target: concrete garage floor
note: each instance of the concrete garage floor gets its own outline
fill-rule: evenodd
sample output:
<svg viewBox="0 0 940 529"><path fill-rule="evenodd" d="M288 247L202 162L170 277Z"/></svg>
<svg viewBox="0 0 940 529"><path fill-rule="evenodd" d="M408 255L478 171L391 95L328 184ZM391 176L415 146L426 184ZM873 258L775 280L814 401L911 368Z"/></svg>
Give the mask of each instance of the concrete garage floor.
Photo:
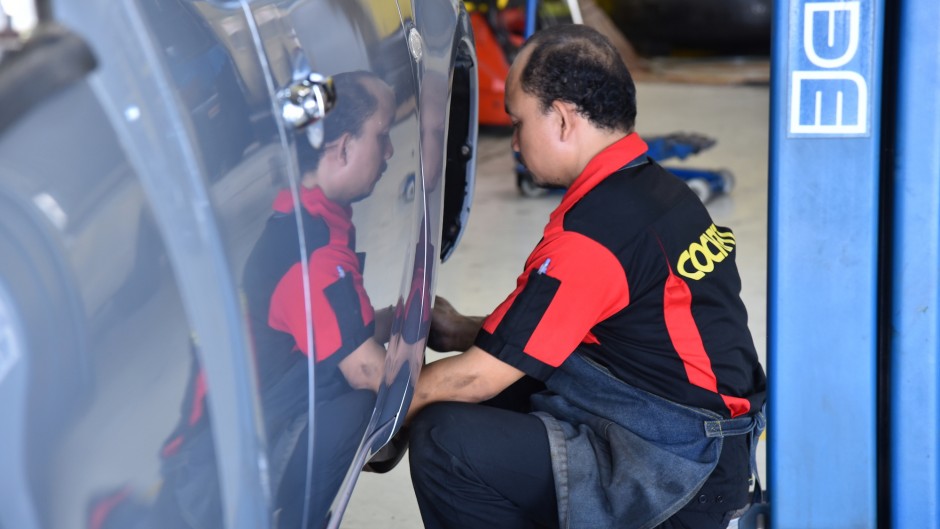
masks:
<svg viewBox="0 0 940 529"><path fill-rule="evenodd" d="M733 172L737 183L730 195L715 198L707 205L715 222L733 229L737 240L737 261L743 281L742 295L749 312L749 324L762 362L766 365L766 281L768 118L769 92L768 87L740 87L639 83L638 88L638 107L637 130L641 135L652 136L681 131L702 133L715 138L718 143L710 149L683 162L669 161L665 165L687 165L700 168L725 168ZM477 185L468 229L455 254L440 270L437 293L449 299L459 311L469 314L487 314L512 291L525 259L539 239L550 212L561 199L560 192L537 198L523 198L516 190L509 136L482 135L478 151ZM410 481L407 459L392 471L382 475L362 473L341 527L348 529L411 529L422 526ZM762 482L766 483L763 441L759 455ZM428 352L429 362L439 357L438 353Z"/></svg>

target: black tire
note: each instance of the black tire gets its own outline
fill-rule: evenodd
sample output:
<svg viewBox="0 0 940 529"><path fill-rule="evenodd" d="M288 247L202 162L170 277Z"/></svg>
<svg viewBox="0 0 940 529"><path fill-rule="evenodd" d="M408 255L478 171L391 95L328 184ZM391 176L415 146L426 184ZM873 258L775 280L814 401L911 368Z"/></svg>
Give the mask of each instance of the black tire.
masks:
<svg viewBox="0 0 940 529"><path fill-rule="evenodd" d="M722 169L718 171L718 173L722 180L722 186L721 190L723 194L728 194L734 189L736 182L733 172L727 169Z"/></svg>
<svg viewBox="0 0 940 529"><path fill-rule="evenodd" d="M50 468L52 448L87 401L92 380L90 362L88 356L85 318L79 295L66 263L64 250L53 235L53 228L35 209L0 190L0 275L14 312L22 326L23 354L27 372L26 401L18 404L25 407L28 419L23 434L27 448L27 466L29 474L36 477L32 484L33 498L46 498L55 468Z"/></svg>
<svg viewBox="0 0 940 529"><path fill-rule="evenodd" d="M686 181L689 188L693 191L703 204L707 203L713 196L712 190L708 182L701 178L693 178Z"/></svg>

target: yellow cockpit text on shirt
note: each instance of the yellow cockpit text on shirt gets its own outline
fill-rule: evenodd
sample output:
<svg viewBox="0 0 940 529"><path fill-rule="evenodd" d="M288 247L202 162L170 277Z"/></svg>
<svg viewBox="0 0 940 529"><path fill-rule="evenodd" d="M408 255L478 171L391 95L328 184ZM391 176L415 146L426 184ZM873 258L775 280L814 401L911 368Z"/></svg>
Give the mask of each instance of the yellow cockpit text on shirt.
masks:
<svg viewBox="0 0 940 529"><path fill-rule="evenodd" d="M731 231L720 231L713 223L700 237L699 241L692 243L687 250L683 251L678 260L677 267L679 274L693 280L699 280L715 269L715 263L720 263L732 252L736 243L734 235Z"/></svg>

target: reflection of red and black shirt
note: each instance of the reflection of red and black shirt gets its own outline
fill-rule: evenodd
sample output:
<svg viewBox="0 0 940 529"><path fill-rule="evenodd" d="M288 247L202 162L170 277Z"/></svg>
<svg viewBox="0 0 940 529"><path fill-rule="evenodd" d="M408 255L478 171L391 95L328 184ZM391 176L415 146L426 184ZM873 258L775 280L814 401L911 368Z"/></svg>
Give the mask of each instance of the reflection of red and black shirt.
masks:
<svg viewBox="0 0 940 529"><path fill-rule="evenodd" d="M646 152L646 144L634 133L596 155L569 189L544 230L543 237L529 257L515 290L485 321L475 344L535 378L544 380L576 350L605 367L623 381L678 403L704 408L732 417L760 409L764 399L765 381L747 326L746 310L739 296L740 281L734 260L736 239L729 229L714 225L707 211L686 184L651 161L625 167Z"/></svg>
<svg viewBox="0 0 940 529"><path fill-rule="evenodd" d="M275 199L272 214L245 265L243 284L258 370L262 401L269 430L281 426L299 413L303 413L308 404L307 355L312 353L318 365L316 390L319 398L327 399L350 389L338 370L337 364L374 334L374 312L362 284L363 256L355 253L355 229L351 220L352 208L329 201L318 187L301 191L303 239L304 249L309 257L306 275L301 260L301 239L291 191L282 191ZM176 430L164 446L163 456L172 456L196 429L205 427L207 387L204 374L194 356L193 373L183 405L183 416ZM305 285L309 285L310 315L306 309Z"/></svg>
<svg viewBox="0 0 940 529"><path fill-rule="evenodd" d="M329 386L342 381L335 365L374 334L374 311L363 287L363 257L355 252L355 232L351 207L330 201L319 188L301 189L301 219L304 249L308 257L307 271L302 265L298 220L294 212L293 197L289 191L282 191L274 201L274 211L246 263L243 280L263 397L271 390L289 384L284 378L292 379L291 371L302 371L305 380L307 356L312 354L318 365L316 382ZM284 388L285 393L293 395L295 391ZM305 390L301 396L306 403L307 397Z"/></svg>

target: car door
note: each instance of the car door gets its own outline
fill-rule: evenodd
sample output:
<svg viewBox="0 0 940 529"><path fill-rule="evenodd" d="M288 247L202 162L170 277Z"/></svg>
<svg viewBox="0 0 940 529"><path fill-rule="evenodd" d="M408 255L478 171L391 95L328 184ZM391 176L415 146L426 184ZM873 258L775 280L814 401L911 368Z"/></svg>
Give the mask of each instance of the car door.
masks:
<svg viewBox="0 0 940 529"><path fill-rule="evenodd" d="M293 526L291 516L336 523L359 469L396 431L423 357L439 232L447 83L454 56L439 55L436 112L420 114L424 45L410 5L387 0L231 1L186 0L60 1L44 12L36 56L61 62L28 61L5 92L27 99L22 116L3 113L0 178L2 264L0 282L0 458L12 472L0 478L0 525L12 527L118 527L191 525L241 527ZM300 128L291 119L290 91L317 85L321 104L342 116L344 100L356 108L369 99L366 132L335 141L327 117ZM311 150L345 161L356 167L331 188L309 184ZM77 64L86 68L73 86L41 81ZM298 481L299 505L281 494L287 476ZM56 51L59 33L86 45ZM461 225L467 199L463 186L454 196ZM454 17L460 4L434 0L435 8ZM436 158L423 148L426 130L435 142ZM446 38L454 29L423 18ZM435 39L430 49L446 50L453 42ZM299 288L289 288L289 275L299 268ZM464 170L473 160L459 144ZM475 135L475 120L461 137ZM470 58L468 34L460 36ZM344 144L353 155L336 156Z"/></svg>
<svg viewBox="0 0 940 529"><path fill-rule="evenodd" d="M310 345L307 370L315 374L308 379L307 428L286 453L281 453L282 437L269 429L272 454L275 496L286 489L289 481L303 485L304 519L325 520L341 510L361 467L393 435L404 399L422 362L429 304L427 299L412 299L416 277L426 294L428 224L419 145L418 102L413 55L408 46L398 4L393 0L248 1L267 71L272 98L282 104L281 134L292 155L289 190L295 211L306 211L300 228L305 245L303 266L309 280L302 285ZM327 217L310 212L308 197L313 193L330 194L330 166L348 181L365 180L355 193L326 202L351 212L346 232L353 233L342 248L332 248L315 236ZM289 90L305 83L327 95L334 89L335 105L320 122L298 123ZM377 371L365 390L332 360L343 355L364 369ZM363 107L364 131L348 129L343 117ZM390 106L384 129L371 138L371 120L384 111L386 104ZM344 137L353 145L374 142L373 149L359 149L347 159L337 152L344 148ZM332 260L331 251L355 253L355 261ZM345 163L361 166L348 174ZM365 350L371 350L362 361L354 359ZM327 232L334 229L326 219Z"/></svg>
<svg viewBox="0 0 940 529"><path fill-rule="evenodd" d="M204 526L265 527L270 523L265 455L246 319L235 279L257 234L264 228L286 159L254 44L241 6L179 0L139 2L55 2L30 43L3 76L22 84L22 89L3 93L29 97L21 117L5 127L0 138L3 268L0 272L1 358L8 359L0 380L0 447L9 473L0 478L0 523L6 527L88 528L173 527L184 521ZM69 84L42 81L51 72L67 72L78 58L88 71Z"/></svg>

